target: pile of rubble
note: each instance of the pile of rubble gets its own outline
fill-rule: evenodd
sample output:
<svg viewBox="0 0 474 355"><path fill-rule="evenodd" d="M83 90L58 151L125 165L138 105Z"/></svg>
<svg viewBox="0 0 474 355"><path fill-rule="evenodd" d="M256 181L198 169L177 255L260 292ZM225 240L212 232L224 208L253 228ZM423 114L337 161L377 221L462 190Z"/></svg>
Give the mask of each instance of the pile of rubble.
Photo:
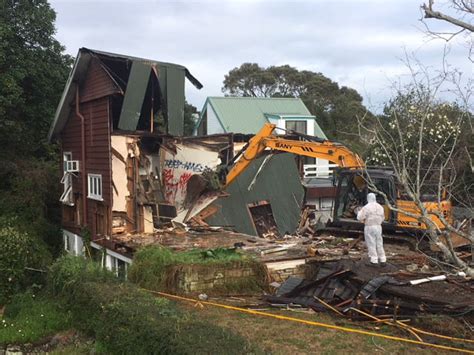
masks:
<svg viewBox="0 0 474 355"><path fill-rule="evenodd" d="M450 275L430 273L417 273L400 270L394 263L389 263L386 268L374 268L360 261L344 260L309 264L311 268L311 273L306 272L307 278L291 277L277 287L275 293L264 297L269 304L275 307L305 307L317 311L328 311L348 316L354 319L367 319L369 314L380 318L401 319L410 318L420 313L445 314L453 316L461 315L474 317L474 305L472 296L474 292L474 283L462 275Z"/></svg>

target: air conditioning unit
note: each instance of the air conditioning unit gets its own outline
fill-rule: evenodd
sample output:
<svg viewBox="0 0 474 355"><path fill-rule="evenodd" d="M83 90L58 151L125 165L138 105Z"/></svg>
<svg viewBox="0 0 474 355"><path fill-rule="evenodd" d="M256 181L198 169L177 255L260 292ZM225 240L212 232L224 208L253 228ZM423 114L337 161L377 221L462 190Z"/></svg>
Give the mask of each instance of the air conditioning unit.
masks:
<svg viewBox="0 0 474 355"><path fill-rule="evenodd" d="M79 161L77 160L68 160L70 161L66 161L66 172L79 172Z"/></svg>

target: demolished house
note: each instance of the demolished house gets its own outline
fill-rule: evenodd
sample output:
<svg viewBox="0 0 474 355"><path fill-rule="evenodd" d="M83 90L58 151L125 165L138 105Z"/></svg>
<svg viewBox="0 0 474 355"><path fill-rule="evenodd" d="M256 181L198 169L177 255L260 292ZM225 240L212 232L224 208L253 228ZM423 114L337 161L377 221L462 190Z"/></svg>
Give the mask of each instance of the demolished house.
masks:
<svg viewBox="0 0 474 355"><path fill-rule="evenodd" d="M332 181L332 170L335 166L324 159L295 156L291 154L276 154L267 161L263 158L257 159L242 177L228 188L231 198L221 199L216 203L218 212L205 221L212 225L236 225L238 231L246 234L262 236L269 233L276 233L281 236L294 233L300 218L302 204L309 206L316 212L316 218L323 217L325 221L330 216L336 191ZM197 135L230 133L246 135L254 135L267 123L276 124L275 134L282 135L291 132L328 139L318 124L315 116L311 114L301 99L297 98L224 97L208 97L203 107L194 133ZM257 200L256 195L263 196L264 200ZM236 143L235 148L240 148L244 145ZM253 217L250 222L247 217L249 214ZM234 206L248 206L243 209ZM258 179L254 178L258 173Z"/></svg>
<svg viewBox="0 0 474 355"><path fill-rule="evenodd" d="M48 138L59 141L62 154L62 225L66 250L77 255L83 253L84 238L91 241L93 249L107 248L106 265L112 269L120 269L130 262L134 250L121 242L119 236L130 235L139 236L156 234L156 229L167 222L202 225L205 218L211 217L213 222L241 232L257 235L260 231L261 216L269 216L280 234L293 231L297 228L304 195L294 158L288 154L282 154L268 163L265 170L249 188L262 164L262 159L258 160L227 190L192 196L187 187L193 176L216 170L218 166L227 165L248 137L225 132L196 137L183 137L184 85L187 78L197 89L203 86L184 66L82 48L78 54L58 107Z"/></svg>
<svg viewBox="0 0 474 355"><path fill-rule="evenodd" d="M130 263L130 256L116 254L112 236L125 233L153 233L155 225L161 221L170 221L183 209L184 193L187 181L192 174L200 173L205 169L211 169L231 158L225 154L231 148L231 135L216 136L211 139L175 138L182 136L184 123L184 87L186 78L197 88L203 87L199 81L183 66L81 48L78 54L58 107L49 135L50 140L57 139L60 143L63 158L62 195L62 223L65 239L65 248L75 254L82 253L83 237L89 234L93 246L105 246L109 249L108 266L115 267L118 260Z"/></svg>

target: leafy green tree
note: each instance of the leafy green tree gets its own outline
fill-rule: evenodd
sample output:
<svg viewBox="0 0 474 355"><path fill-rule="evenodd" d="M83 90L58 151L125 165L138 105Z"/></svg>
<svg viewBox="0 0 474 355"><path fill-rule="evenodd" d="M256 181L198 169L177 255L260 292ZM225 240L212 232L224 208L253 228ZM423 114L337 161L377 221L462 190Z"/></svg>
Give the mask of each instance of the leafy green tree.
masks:
<svg viewBox="0 0 474 355"><path fill-rule="evenodd" d="M54 23L56 15L46 0L21 1L17 0L2 0L3 4L0 8L0 70L1 74L0 79L0 138L3 142L2 149L8 149L16 154L33 154L38 157L45 157L49 152L49 146L46 141L48 130L72 63L71 57L63 54L64 48L54 37L55 31Z"/></svg>
<svg viewBox="0 0 474 355"><path fill-rule="evenodd" d="M64 48L54 37L55 31L54 22L57 15L46 0L2 0L0 8L0 140L2 144L0 148L0 215L10 215L25 222L36 233L43 233L44 239L51 239L50 231L55 229L48 221L58 219L58 189L51 186L50 181L58 182L59 167L56 148L47 142L47 134L57 106L72 63L72 57L63 54Z"/></svg>
<svg viewBox="0 0 474 355"><path fill-rule="evenodd" d="M196 107L186 101L185 100L184 113L184 136L188 136L192 135L193 132L197 122L195 118L197 116L195 116L198 112Z"/></svg>
<svg viewBox="0 0 474 355"><path fill-rule="evenodd" d="M244 63L239 67L232 69L225 77L222 90L225 94L236 96L259 97L294 97L301 98L311 113L317 117L323 131L331 138L337 140L342 140L347 144L357 145L353 133L357 131L357 121L356 116L362 117L364 115L370 114L363 104L361 95L355 90L344 86L340 87L337 83L319 73L305 70L301 71L289 65L262 67L255 63Z"/></svg>

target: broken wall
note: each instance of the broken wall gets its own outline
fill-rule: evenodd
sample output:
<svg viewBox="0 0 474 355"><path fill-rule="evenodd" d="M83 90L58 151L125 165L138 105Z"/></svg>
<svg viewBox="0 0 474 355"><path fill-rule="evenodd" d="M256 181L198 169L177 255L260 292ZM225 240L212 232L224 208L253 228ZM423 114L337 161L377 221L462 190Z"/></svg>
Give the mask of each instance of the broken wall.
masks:
<svg viewBox="0 0 474 355"><path fill-rule="evenodd" d="M164 163L162 174L162 178L165 198L168 203L175 205L178 213L184 209L184 203L187 191L187 184L192 175L201 174L206 170L215 170L220 163L219 152L213 151L192 143L187 144L175 144L175 151L171 151L166 149L161 149L161 156Z"/></svg>
<svg viewBox="0 0 474 355"><path fill-rule="evenodd" d="M187 192L188 181L192 176L201 174L207 170L214 170L221 162L220 156L222 149L229 147L228 136L225 143L217 142L217 144L197 140L189 141L160 136L150 137L123 135L111 135L112 155L112 179L113 201L112 212L113 224L112 233L117 234L128 232L153 233L154 227L163 222L168 222L177 216L182 222L188 213L185 203ZM216 199L204 201L203 208ZM200 207L195 204L191 208Z"/></svg>
<svg viewBox="0 0 474 355"><path fill-rule="evenodd" d="M248 189L265 158L261 157L252 163L225 191L231 196L219 198L213 205L217 208L217 212L205 221L211 225L233 227L236 231L252 235L257 235L257 230L249 209L253 206L266 202L270 204L279 234L293 233L298 225L304 197L304 189L301 183L298 169L293 154L277 154L269 159L259 174L252 188Z"/></svg>

